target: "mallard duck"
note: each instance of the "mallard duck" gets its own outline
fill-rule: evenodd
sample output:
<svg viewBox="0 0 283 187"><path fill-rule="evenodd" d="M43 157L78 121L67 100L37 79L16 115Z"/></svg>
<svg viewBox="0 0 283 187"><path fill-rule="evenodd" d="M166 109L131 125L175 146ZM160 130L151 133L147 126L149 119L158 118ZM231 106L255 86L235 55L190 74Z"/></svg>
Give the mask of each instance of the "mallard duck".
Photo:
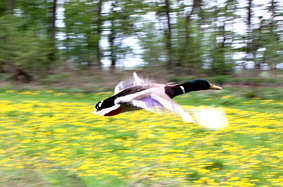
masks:
<svg viewBox="0 0 283 187"><path fill-rule="evenodd" d="M175 103L172 99L177 96L193 91L206 90L212 89L217 90L223 89L220 87L210 83L206 80L191 80L182 84L162 84L156 83L152 81L141 79L134 71L133 78L125 81L118 83L114 90L114 95L104 100L100 101L96 104L94 113L99 115L106 116L113 116L125 112L136 110L144 109L148 111L154 112L158 112L166 110L180 115L185 122L194 122L191 116L179 105Z"/></svg>

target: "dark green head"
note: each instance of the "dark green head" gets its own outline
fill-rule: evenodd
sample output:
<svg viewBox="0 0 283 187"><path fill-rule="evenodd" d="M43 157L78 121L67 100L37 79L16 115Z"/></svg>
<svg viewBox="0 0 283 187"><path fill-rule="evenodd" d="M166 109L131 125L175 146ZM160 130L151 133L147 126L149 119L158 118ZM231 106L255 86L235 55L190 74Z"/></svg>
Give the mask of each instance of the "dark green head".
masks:
<svg viewBox="0 0 283 187"><path fill-rule="evenodd" d="M208 82L207 80L198 79L196 80L192 80L187 82L183 84L180 85L184 87L186 93L192 91L206 90L210 89L219 90L223 88L220 87L215 85Z"/></svg>

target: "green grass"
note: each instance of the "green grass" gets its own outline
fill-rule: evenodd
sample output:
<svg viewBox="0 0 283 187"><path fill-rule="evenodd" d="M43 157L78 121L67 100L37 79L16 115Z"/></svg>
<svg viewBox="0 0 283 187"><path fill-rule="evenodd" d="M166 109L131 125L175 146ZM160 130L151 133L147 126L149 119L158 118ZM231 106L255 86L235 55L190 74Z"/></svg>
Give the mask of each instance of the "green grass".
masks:
<svg viewBox="0 0 283 187"><path fill-rule="evenodd" d="M272 88L258 89L254 95L248 93L254 90L234 88L227 88L221 91L197 92L188 94L174 99L178 104L194 107L205 105L225 108L230 125L225 131L210 131L193 124L183 123L178 117L166 116L144 112L130 113L108 118L95 116L91 113L96 102L111 95L111 92L97 93L84 93L77 90L13 90L7 88L0 91L0 166L0 186L32 186L85 187L164 186L206 186L210 185L219 186L223 185L230 186L279 186L282 180L282 145L282 88Z"/></svg>

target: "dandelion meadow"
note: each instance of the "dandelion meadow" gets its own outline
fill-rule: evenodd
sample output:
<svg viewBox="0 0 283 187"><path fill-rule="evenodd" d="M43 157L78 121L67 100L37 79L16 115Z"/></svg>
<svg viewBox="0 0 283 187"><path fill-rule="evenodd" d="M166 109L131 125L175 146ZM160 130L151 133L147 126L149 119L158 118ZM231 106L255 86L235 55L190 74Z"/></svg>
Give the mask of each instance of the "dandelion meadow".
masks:
<svg viewBox="0 0 283 187"><path fill-rule="evenodd" d="M282 111L283 102L279 100L256 98L247 99L236 97L227 92L210 93L206 92L186 95L178 98L177 102L188 108L212 105L223 108L230 125L223 130L217 131L207 130L196 124L184 123L180 118L170 115L163 115L142 111L127 113L112 117L102 117L92 114L96 102L112 93L98 93L94 94L72 93L51 90L31 91L1 90L0 96L0 186L86 186L95 187L106 186L240 186L283 186L283 146L282 135L283 115Z"/></svg>

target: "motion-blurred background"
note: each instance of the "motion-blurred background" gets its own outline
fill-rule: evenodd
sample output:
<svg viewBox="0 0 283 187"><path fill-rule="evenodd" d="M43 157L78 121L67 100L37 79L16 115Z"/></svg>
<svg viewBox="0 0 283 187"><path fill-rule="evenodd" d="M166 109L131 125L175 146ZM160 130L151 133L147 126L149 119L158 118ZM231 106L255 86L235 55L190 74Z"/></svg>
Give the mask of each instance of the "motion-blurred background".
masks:
<svg viewBox="0 0 283 187"><path fill-rule="evenodd" d="M39 186L44 187L139 187L220 186L282 186L283 182L282 112L283 104L283 0L0 0L0 186L19 187ZM97 102L111 96L115 85L121 80L132 75L135 70L141 77L153 79L159 82L180 82L201 78L222 86L224 90L214 91L193 92L174 98L175 102L181 105L187 110L200 110L201 123L229 124L226 128L218 131L207 130L198 124L184 123L181 118L165 114L156 114L144 111L130 112L111 117L97 116L92 113ZM217 109L223 118L215 116L210 107Z"/></svg>
<svg viewBox="0 0 283 187"><path fill-rule="evenodd" d="M1 82L33 83L43 85L49 84L64 87L76 86L91 90L103 89L99 83L103 82L104 87L111 87L130 70L141 71L147 76L166 81L176 82L198 77L208 77L213 81L220 83L257 85L262 84L278 85L282 80L283 56L283 18L282 13L283 5L282 1L276 0L182 0L150 0L144 1L132 0L5 0L0 2L0 74Z"/></svg>

